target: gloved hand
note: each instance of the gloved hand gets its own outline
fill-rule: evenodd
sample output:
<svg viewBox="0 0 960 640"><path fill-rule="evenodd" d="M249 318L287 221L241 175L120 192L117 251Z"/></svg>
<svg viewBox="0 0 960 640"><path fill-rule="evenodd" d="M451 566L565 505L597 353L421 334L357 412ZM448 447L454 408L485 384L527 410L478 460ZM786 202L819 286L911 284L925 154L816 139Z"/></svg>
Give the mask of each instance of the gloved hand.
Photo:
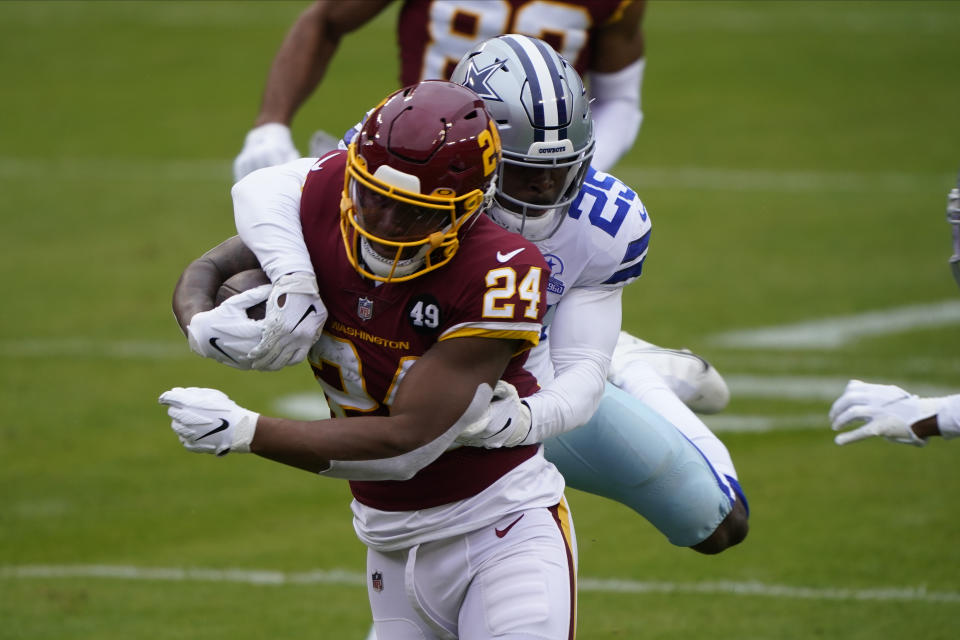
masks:
<svg viewBox="0 0 960 640"><path fill-rule="evenodd" d="M832 405L829 415L833 430L838 431L856 422L866 422L861 426L839 434L833 439L839 446L874 436L879 436L896 443L924 446L926 441L915 434L911 427L917 422L937 414L936 399L920 398L895 385L882 385L863 382L859 380L850 380L844 392Z"/></svg>
<svg viewBox="0 0 960 640"><path fill-rule="evenodd" d="M279 123L267 123L251 130L246 136L243 148L235 160L233 167L235 181L239 181L248 174L260 168L282 164L300 158L300 154L294 145L289 127Z"/></svg>
<svg viewBox="0 0 960 640"><path fill-rule="evenodd" d="M261 341L263 330L263 322L250 319L246 313L247 308L266 300L272 289L272 285L263 285L230 297L214 309L196 314L192 317L187 327L188 342L191 350L200 355L238 369L249 370L253 364L247 354Z"/></svg>
<svg viewBox="0 0 960 640"><path fill-rule="evenodd" d="M327 132L322 130L317 130L311 137L309 143L309 157L314 158L318 158L333 150L337 149L340 142L340 140Z"/></svg>
<svg viewBox="0 0 960 640"><path fill-rule="evenodd" d="M316 278L312 273L299 272L284 275L277 279L267 300L262 337L259 343L248 352L254 370L278 370L286 366L299 363L305 359L310 348L318 339L328 315L326 308L319 296Z"/></svg>
<svg viewBox="0 0 960 640"><path fill-rule="evenodd" d="M186 449L200 453L211 453L222 456L232 451L240 453L249 452L259 415L241 407L219 390L193 387L187 388L177 387L160 394L159 403L167 406L167 412L172 420L171 426Z"/></svg>
<svg viewBox="0 0 960 640"><path fill-rule="evenodd" d="M519 397L516 388L508 382L500 380L495 387L492 400L479 419L472 423L460 433L454 442L466 446L475 446L489 449L516 446L524 440L531 430L531 413L529 408Z"/></svg>

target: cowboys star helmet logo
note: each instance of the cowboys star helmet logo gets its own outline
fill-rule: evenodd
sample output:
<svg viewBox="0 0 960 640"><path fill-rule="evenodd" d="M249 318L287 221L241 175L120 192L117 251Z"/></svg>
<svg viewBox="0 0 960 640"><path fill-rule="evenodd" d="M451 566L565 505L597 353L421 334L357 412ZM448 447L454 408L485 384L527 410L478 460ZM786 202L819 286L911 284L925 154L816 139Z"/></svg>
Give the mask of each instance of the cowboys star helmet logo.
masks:
<svg viewBox="0 0 960 640"><path fill-rule="evenodd" d="M493 100L503 102L500 97L488 83L491 75L503 65L503 60L496 59L493 63L481 69L477 69L473 61L469 65L466 75L462 84L476 93L484 100Z"/></svg>

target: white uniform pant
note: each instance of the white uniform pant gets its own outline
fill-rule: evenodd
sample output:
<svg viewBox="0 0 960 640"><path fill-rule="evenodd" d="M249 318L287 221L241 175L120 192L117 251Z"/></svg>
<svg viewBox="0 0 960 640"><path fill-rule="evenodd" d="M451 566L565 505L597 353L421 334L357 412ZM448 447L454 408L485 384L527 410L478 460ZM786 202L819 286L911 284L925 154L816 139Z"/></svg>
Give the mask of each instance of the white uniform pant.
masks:
<svg viewBox="0 0 960 640"><path fill-rule="evenodd" d="M391 640L488 639L573 640L575 631L577 554L574 530L565 501L555 507L527 509L509 514L492 525L458 536L425 543L394 552L368 550L367 585L377 638Z"/></svg>

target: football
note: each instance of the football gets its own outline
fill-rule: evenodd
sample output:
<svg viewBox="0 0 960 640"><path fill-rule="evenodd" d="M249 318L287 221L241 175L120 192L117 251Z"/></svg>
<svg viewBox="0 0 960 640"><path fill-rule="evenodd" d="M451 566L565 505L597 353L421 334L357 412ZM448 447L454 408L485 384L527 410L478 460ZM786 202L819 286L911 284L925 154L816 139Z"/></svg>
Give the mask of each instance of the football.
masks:
<svg viewBox="0 0 960 640"><path fill-rule="evenodd" d="M261 269L250 269L236 274L227 279L218 289L215 300L215 305L219 306L223 301L232 296L247 290L266 284L270 284L270 280ZM256 320L262 320L265 316L265 301L247 308L247 317Z"/></svg>

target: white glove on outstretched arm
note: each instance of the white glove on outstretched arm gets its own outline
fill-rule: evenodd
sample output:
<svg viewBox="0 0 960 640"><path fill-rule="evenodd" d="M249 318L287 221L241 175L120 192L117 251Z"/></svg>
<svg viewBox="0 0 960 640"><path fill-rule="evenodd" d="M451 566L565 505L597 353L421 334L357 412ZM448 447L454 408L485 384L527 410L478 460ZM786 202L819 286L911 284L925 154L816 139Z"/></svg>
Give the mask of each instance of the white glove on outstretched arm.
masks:
<svg viewBox="0 0 960 640"><path fill-rule="evenodd" d="M192 387L188 388L177 387L160 394L159 403L167 406L167 412L172 420L171 426L185 448L196 453L212 453L221 457L232 451L240 453L249 452L259 415L239 406L223 393L214 389Z"/></svg>
<svg viewBox="0 0 960 640"><path fill-rule="evenodd" d="M924 447L926 440L917 436L911 427L917 422L937 414L937 405L941 399L925 399L909 393L898 386L867 383L859 380L850 380L843 394L834 402L829 414L833 430L838 431L857 422L865 422L860 427L838 434L834 439L838 446L875 436L883 437L893 442Z"/></svg>
<svg viewBox="0 0 960 640"><path fill-rule="evenodd" d="M228 298L216 308L195 314L191 319L186 329L189 345L192 351L200 355L238 369L250 370L253 364L247 354L261 341L263 330L263 322L250 319L246 312L247 308L266 301L272 289L271 285L262 285Z"/></svg>
<svg viewBox="0 0 960 640"><path fill-rule="evenodd" d="M294 145L289 127L280 123L267 123L252 129L246 136L243 148L235 160L233 167L235 182L257 169L286 163L301 157L299 152Z"/></svg>
<svg viewBox="0 0 960 640"><path fill-rule="evenodd" d="M316 278L312 273L298 272L284 275L277 279L267 300L262 339L248 354L255 370L278 370L286 366L299 363L305 359L310 348L319 337L328 315L326 308L319 296Z"/></svg>
<svg viewBox="0 0 960 640"><path fill-rule="evenodd" d="M466 446L482 447L489 449L515 446L521 443L531 431L531 410L519 397L516 388L508 382L500 380L495 387L492 400L481 416L462 430L454 442Z"/></svg>

